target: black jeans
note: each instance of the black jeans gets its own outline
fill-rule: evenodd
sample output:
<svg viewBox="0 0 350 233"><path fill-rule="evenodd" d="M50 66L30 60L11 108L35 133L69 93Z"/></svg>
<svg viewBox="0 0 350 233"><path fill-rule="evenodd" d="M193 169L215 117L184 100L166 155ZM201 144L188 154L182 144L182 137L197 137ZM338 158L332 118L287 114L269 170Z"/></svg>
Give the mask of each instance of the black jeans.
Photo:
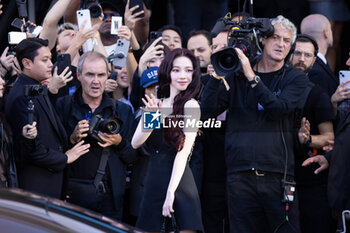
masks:
<svg viewBox="0 0 350 233"><path fill-rule="evenodd" d="M227 183L229 216L230 226L230 232L235 233L246 233L274 232L279 225L284 222L282 226L277 232L280 233L300 233L298 202L296 196L294 201L289 208L289 222L285 222L285 206L282 202L282 190L281 181L284 175L270 174L266 174L263 176L257 176L253 170L248 172L236 173L228 175Z"/></svg>

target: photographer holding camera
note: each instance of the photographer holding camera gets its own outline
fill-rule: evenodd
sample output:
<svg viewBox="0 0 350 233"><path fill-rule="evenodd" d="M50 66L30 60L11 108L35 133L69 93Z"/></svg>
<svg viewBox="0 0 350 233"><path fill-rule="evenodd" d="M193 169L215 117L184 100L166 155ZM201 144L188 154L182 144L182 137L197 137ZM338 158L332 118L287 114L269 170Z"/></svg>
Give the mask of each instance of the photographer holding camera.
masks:
<svg viewBox="0 0 350 233"><path fill-rule="evenodd" d="M114 100L105 93L105 87L108 76L108 61L103 55L97 52L87 52L82 55L78 63L77 72L77 78L82 84L72 96L66 96L58 99L56 107L60 118L64 124L71 145L79 144L81 140L85 140L90 143L91 147L89 153L69 166L68 175L68 183L65 194L68 201L90 209L119 220L122 218L123 206L123 199L126 183L126 164L132 161L137 155L130 145L130 141L133 131L133 122L134 118L129 106L121 102Z"/></svg>
<svg viewBox="0 0 350 233"><path fill-rule="evenodd" d="M209 80L204 91L202 101L202 118L206 119L215 117L228 108L225 144L229 219L231 232L299 232L298 206L297 199L293 195L295 190L293 186L294 164L293 143L294 131L294 114L303 92L307 85L305 74L288 66L284 61L296 36L296 28L290 21L281 15L271 20L274 30L273 35L267 35L260 40L263 46L261 58L252 66L253 59L248 59L246 55L241 49L246 42L247 47L256 45L249 40L244 41L234 49L241 66L240 72L231 71L225 76L230 87L229 91L219 91L220 79L217 75ZM257 18L257 23L251 24L261 31L259 27L260 22ZM214 68L216 63L212 61Z"/></svg>
<svg viewBox="0 0 350 233"><path fill-rule="evenodd" d="M71 149L67 151L67 144L68 140L63 127L47 95L46 87L39 84L52 78L51 69L52 69L51 54L48 45L48 41L36 38L29 38L20 42L16 48L16 56L21 67L22 71L12 89L7 97L5 108L5 115L12 128L14 137L14 149L17 167L19 187L23 189L57 198L61 197L62 186L63 182L63 170L67 164L74 161L89 150L89 145L82 142ZM33 103L32 107L33 120L37 122L37 135L33 142L28 145L22 134L22 129L28 122L29 115L28 103L31 99Z"/></svg>

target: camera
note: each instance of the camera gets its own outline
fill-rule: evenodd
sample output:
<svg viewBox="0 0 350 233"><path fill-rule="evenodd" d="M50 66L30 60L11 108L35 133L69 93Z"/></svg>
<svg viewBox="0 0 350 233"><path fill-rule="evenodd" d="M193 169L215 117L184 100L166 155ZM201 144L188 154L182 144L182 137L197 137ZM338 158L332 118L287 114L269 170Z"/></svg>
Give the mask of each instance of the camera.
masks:
<svg viewBox="0 0 350 233"><path fill-rule="evenodd" d="M34 120L34 103L33 101L34 97L38 96L39 95L43 95L47 94L47 87L39 84L35 84L37 85L25 85L23 89L24 95L29 101L28 102L27 108L28 114L28 124L32 124Z"/></svg>
<svg viewBox="0 0 350 233"><path fill-rule="evenodd" d="M113 134L117 134L120 132L122 121L118 118L113 118L105 119L100 115L96 115L92 116L89 122L89 128L88 135L100 142L103 143L105 142L98 136L98 132L100 131L104 133Z"/></svg>
<svg viewBox="0 0 350 233"><path fill-rule="evenodd" d="M25 85L24 88L24 95L28 98L33 98L39 95L43 95L47 94L47 90L46 86L38 84L34 84L36 85Z"/></svg>
<svg viewBox="0 0 350 233"><path fill-rule="evenodd" d="M268 18L259 18L249 17L244 19L240 21L236 21L232 20L234 18L227 18L225 17L218 20L211 32L212 37L214 37L218 34L225 28L229 26L230 28L228 38L228 47L216 53L211 56L211 61L215 71L219 76L224 76L232 72L236 72L241 69L241 64L238 55L234 49L237 48L241 49L248 58L251 63L255 63L262 50L260 47L259 42L260 37L269 37L273 35L274 30L273 26Z"/></svg>
<svg viewBox="0 0 350 233"><path fill-rule="evenodd" d="M97 18L102 14L102 10L100 6L98 1L96 0L85 0L81 1L81 8L84 9L88 9L90 10L90 14L92 18Z"/></svg>

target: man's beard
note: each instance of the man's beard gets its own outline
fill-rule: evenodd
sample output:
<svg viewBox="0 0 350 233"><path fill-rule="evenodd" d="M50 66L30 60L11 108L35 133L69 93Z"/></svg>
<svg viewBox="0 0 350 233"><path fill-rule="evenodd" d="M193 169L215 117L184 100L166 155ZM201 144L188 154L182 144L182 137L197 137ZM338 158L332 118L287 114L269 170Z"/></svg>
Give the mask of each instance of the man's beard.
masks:
<svg viewBox="0 0 350 233"><path fill-rule="evenodd" d="M296 63L294 66L295 68L300 70L307 74L311 69L311 67L307 67L304 63ZM302 68L303 69L300 68L301 66Z"/></svg>

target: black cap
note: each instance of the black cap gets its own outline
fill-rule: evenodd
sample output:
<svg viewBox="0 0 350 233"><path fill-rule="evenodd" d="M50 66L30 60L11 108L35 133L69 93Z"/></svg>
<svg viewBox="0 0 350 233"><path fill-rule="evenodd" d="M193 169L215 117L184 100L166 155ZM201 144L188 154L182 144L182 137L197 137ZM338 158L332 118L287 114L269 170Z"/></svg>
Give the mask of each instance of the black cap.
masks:
<svg viewBox="0 0 350 233"><path fill-rule="evenodd" d="M115 11L121 15L125 14L124 13L125 5L123 2L124 1L119 1L115 2L115 1L102 0L100 1L99 2L103 10L108 8L109 9L115 10Z"/></svg>

